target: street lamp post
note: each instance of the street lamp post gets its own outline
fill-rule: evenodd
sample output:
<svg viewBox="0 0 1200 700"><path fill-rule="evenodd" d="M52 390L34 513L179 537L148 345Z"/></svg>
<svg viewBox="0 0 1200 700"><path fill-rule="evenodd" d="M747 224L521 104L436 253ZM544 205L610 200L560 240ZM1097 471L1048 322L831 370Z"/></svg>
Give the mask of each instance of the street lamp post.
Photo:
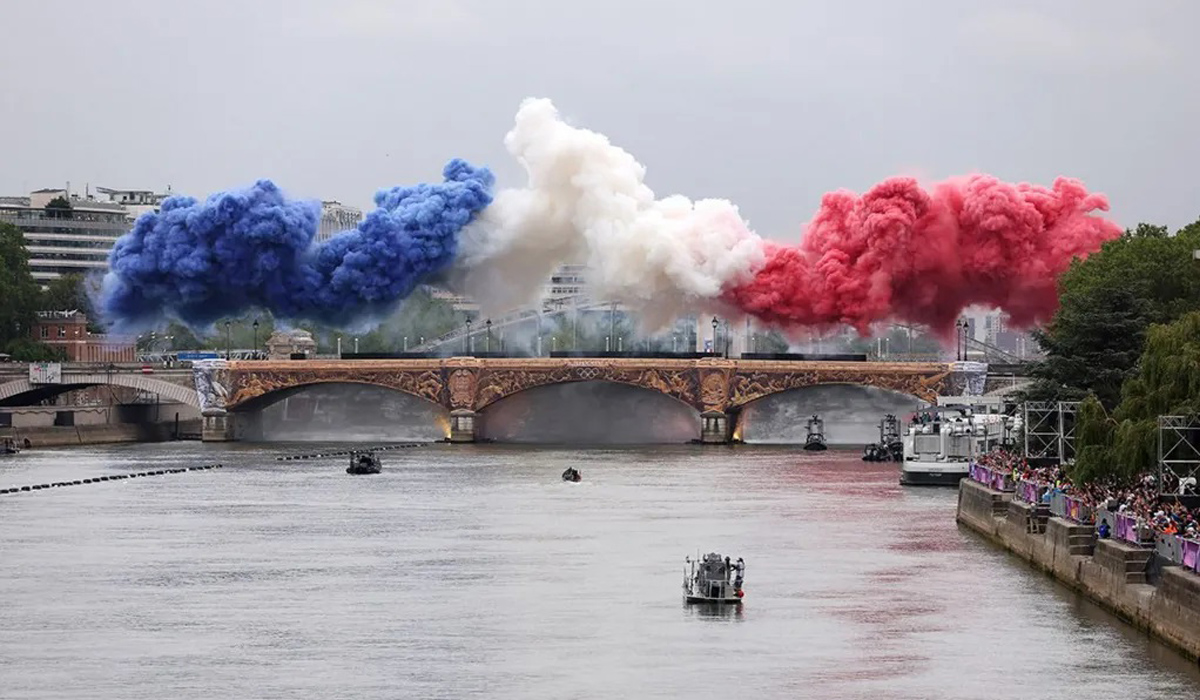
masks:
<svg viewBox="0 0 1200 700"><path fill-rule="evenodd" d="M486 330L487 330L485 351L490 353L491 329L492 325L492 321L489 319L487 319L486 324Z"/></svg>
<svg viewBox="0 0 1200 700"><path fill-rule="evenodd" d="M337 336L337 355L340 360L342 356L341 344L342 340L341 336Z"/></svg>
<svg viewBox="0 0 1200 700"><path fill-rule="evenodd" d="M967 360L967 332L968 324L965 319L959 319L955 325L957 330L958 340L958 360L963 361Z"/></svg>
<svg viewBox="0 0 1200 700"><path fill-rule="evenodd" d="M227 361L231 359L231 322L227 320L225 324L227 335L227 348L226 357Z"/></svg>
<svg viewBox="0 0 1200 700"><path fill-rule="evenodd" d="M254 359L258 359L258 355L257 336L259 326L259 322L256 318L252 325L254 332Z"/></svg>
<svg viewBox="0 0 1200 700"><path fill-rule="evenodd" d="M471 322L470 318L466 318L466 336L464 339L464 352L473 352L473 344L471 341Z"/></svg>
<svg viewBox="0 0 1200 700"><path fill-rule="evenodd" d="M711 323L713 331L712 350L713 353L720 353L717 345L717 341L718 319L714 316Z"/></svg>
<svg viewBox="0 0 1200 700"><path fill-rule="evenodd" d="M355 336L354 341L354 351L356 355L359 353L359 338Z"/></svg>
<svg viewBox="0 0 1200 700"><path fill-rule="evenodd" d="M408 337L404 335L403 340L403 351L406 352L408 351Z"/></svg>

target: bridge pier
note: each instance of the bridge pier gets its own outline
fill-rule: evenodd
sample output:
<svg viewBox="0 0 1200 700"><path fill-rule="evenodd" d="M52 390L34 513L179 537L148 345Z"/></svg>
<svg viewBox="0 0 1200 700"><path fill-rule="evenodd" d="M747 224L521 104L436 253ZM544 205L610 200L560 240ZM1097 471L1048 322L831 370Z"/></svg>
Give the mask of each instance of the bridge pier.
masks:
<svg viewBox="0 0 1200 700"><path fill-rule="evenodd" d="M701 413L701 444L726 444L731 442L733 422L737 419L732 420L728 414L720 411L712 410Z"/></svg>
<svg viewBox="0 0 1200 700"><path fill-rule="evenodd" d="M211 409L203 415L202 442L218 442L247 440L252 441L261 440L265 437L262 411L253 411L232 413Z"/></svg>
<svg viewBox="0 0 1200 700"><path fill-rule="evenodd" d="M222 410L216 411L210 410L203 413L202 442L217 442L232 441L236 439L234 432L234 416Z"/></svg>
<svg viewBox="0 0 1200 700"><path fill-rule="evenodd" d="M472 443L476 441L479 416L477 412L465 409L458 409L451 412L450 419L451 423L449 441L453 443Z"/></svg>

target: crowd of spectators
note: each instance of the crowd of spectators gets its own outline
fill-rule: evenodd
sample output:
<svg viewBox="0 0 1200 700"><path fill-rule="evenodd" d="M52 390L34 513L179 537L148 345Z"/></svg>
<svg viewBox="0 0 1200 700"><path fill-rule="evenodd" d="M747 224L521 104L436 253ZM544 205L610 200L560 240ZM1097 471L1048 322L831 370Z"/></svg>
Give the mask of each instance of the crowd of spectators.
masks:
<svg viewBox="0 0 1200 700"><path fill-rule="evenodd" d="M1158 533L1173 534L1195 539L1200 537L1200 508L1189 508L1177 501L1163 501L1155 475L1147 474L1132 482L1119 482L1114 480L1098 481L1083 485L1075 485L1059 465L1037 467L1031 466L1020 456L1004 450L997 450L977 458L976 463L989 469L1010 475L1014 482L1026 480L1047 488L1047 494L1058 492L1074 497L1093 509L1104 509L1133 516Z"/></svg>

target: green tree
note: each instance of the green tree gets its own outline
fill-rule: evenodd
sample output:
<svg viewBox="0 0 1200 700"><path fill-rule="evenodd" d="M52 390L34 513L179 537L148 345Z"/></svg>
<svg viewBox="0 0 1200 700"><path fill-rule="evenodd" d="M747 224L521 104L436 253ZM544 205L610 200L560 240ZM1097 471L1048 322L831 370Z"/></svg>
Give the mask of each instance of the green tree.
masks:
<svg viewBox="0 0 1200 700"><path fill-rule="evenodd" d="M1132 374L1142 350L1147 328L1154 323L1169 323L1185 313L1200 308L1200 263L1194 260L1192 251L1200 248L1200 220L1169 237L1165 228L1141 224L1121 237L1105 244L1101 250L1082 261L1076 261L1060 281L1060 307L1051 322L1034 336L1047 355L1031 372L1037 383L1024 397L1031 400L1078 399L1090 393L1095 395L1106 409L1113 409L1120 399L1123 382Z"/></svg>
<svg viewBox="0 0 1200 700"><path fill-rule="evenodd" d="M5 347L14 341L28 339L35 319L40 299L40 290L30 270L22 232L14 226L0 222L0 347Z"/></svg>
<svg viewBox="0 0 1200 700"><path fill-rule="evenodd" d="M73 207L69 200L63 196L59 196L49 201L43 210L49 218L66 219L73 219Z"/></svg>
<svg viewBox="0 0 1200 700"><path fill-rule="evenodd" d="M1144 350L1137 364L1137 370L1124 383L1119 404L1110 419L1094 399L1086 400L1081 406L1077 428L1080 451L1076 463L1076 475L1084 480L1111 476L1129 478L1154 468L1157 458L1157 420L1160 415L1200 415L1200 311L1187 314L1170 324L1156 324L1147 331Z"/></svg>
<svg viewBox="0 0 1200 700"><path fill-rule="evenodd" d="M42 292L41 306L43 310L79 310L88 314L91 306L84 287L84 277L79 274L68 274L52 280Z"/></svg>

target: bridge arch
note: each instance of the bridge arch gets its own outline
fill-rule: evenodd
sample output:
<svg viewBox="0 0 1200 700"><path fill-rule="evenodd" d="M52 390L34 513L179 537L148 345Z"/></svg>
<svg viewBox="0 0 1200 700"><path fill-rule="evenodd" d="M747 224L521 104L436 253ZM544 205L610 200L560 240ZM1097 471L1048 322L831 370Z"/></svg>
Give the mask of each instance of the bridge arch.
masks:
<svg viewBox="0 0 1200 700"><path fill-rule="evenodd" d="M482 411L497 403L528 391L541 388L594 382L622 386L659 393L692 410L700 411L694 400L690 385L684 378L674 383L657 370L647 370L634 376L602 370L585 367L561 377L557 373L527 374L524 378L487 376L480 386L475 405L475 410Z"/></svg>
<svg viewBox="0 0 1200 700"><path fill-rule="evenodd" d="M805 442L809 416L818 415L823 419L825 436L830 444L857 445L877 441L879 421L886 415L895 415L901 419L929 402L914 394L862 383L840 382L826 382L781 391L761 396L731 411L729 418L735 439L751 443L799 444Z"/></svg>
<svg viewBox="0 0 1200 700"><path fill-rule="evenodd" d="M76 374L64 375L62 384L33 384L26 378L15 380L0 384L0 406L12 406L29 405L29 401L39 401L72 391L94 386L120 386L157 394L173 401L200 409L199 398L194 388L141 374L117 373L99 373L97 374Z"/></svg>
<svg viewBox="0 0 1200 700"><path fill-rule="evenodd" d="M268 390L263 393L254 395L231 404L227 404L226 409L232 413L247 413L265 409L279 402L313 388L324 386L355 385L391 391L400 395L418 399L423 403L445 410L444 406L441 402L420 393L386 383L348 377L332 377L328 378L312 378L302 382Z"/></svg>
<svg viewBox="0 0 1200 700"><path fill-rule="evenodd" d="M595 378L546 383L521 389L494 400L478 409L477 438L507 442L521 442L587 444L638 444L685 443L701 436L702 414L694 405L656 389L606 378Z"/></svg>

